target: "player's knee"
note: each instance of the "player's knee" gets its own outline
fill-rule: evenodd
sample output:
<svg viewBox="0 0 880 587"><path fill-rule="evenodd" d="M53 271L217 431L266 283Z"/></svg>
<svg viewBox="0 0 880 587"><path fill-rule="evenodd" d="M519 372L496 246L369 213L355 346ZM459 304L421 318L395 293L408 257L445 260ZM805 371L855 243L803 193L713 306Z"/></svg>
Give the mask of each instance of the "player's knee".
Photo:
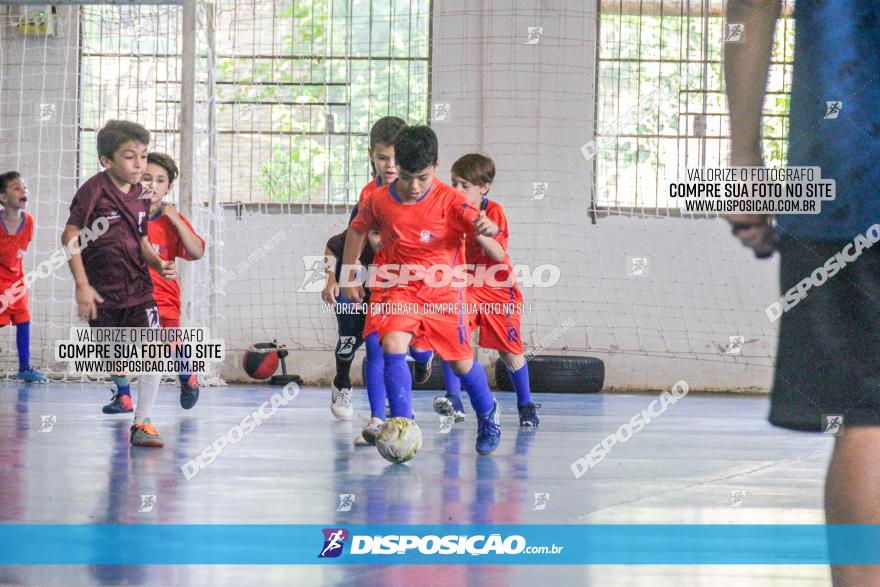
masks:
<svg viewBox="0 0 880 587"><path fill-rule="evenodd" d="M469 359L465 359L450 361L448 363L454 372L458 375L464 375L470 372L473 367L473 359L467 358Z"/></svg>
<svg viewBox="0 0 880 587"><path fill-rule="evenodd" d="M410 341L412 337L409 333L399 332L392 332L387 334L382 338L381 343L383 352L387 354L406 354L408 351Z"/></svg>
<svg viewBox="0 0 880 587"><path fill-rule="evenodd" d="M510 371L517 371L525 365L525 359L523 355L504 352L499 353L499 354L502 361Z"/></svg>

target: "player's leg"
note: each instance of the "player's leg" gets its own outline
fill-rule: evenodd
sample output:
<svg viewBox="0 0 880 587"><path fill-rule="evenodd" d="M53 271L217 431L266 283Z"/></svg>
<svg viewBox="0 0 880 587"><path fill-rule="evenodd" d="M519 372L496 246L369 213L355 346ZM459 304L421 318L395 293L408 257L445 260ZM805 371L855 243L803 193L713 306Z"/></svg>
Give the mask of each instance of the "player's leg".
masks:
<svg viewBox="0 0 880 587"><path fill-rule="evenodd" d="M517 406L521 427L537 427L540 421L536 412L540 405L533 403L531 399L528 366L523 354L504 351L499 351L499 355L506 368L517 397Z"/></svg>
<svg viewBox="0 0 880 587"><path fill-rule="evenodd" d="M27 299L24 297L24 307L19 310L12 313L11 320L16 326L16 342L19 360L19 370L17 376L18 379L27 383L46 383L48 380L44 375L33 369L30 363L30 315L27 306Z"/></svg>
<svg viewBox="0 0 880 587"><path fill-rule="evenodd" d="M383 326L380 332L384 363L384 379L386 392L390 406L391 417L399 417L412 418L412 378L406 360L409 345L418 326L417 320L404 316L397 315L387 317L383 322Z"/></svg>
<svg viewBox="0 0 880 587"><path fill-rule="evenodd" d="M876 457L880 448L880 426L849 427L836 441L826 480L825 500L826 520L827 524L880 524L880 463ZM832 567L832 574L835 586L880 585L880 566L854 565L837 565Z"/></svg>
<svg viewBox="0 0 880 587"><path fill-rule="evenodd" d="M418 384L423 384L430 378L432 371L433 350L423 348L416 341L408 348L409 355L415 360L413 378L414 382Z"/></svg>
<svg viewBox="0 0 880 587"><path fill-rule="evenodd" d="M183 409L191 409L198 401L200 392L197 380L197 375L188 368L189 362L185 357L181 356L180 350L183 346L178 342L171 344L173 351L174 359L181 361L185 366L178 375L180 386L180 404ZM180 329L180 319L165 318L160 316L160 324L162 328L171 328Z"/></svg>
<svg viewBox="0 0 880 587"><path fill-rule="evenodd" d="M164 442L156 428L152 425L150 417L157 397L161 377L161 373L142 373L139 378L137 403L135 409L134 421L131 430L130 443L135 446L156 447L164 447ZM158 328L160 323L158 309L151 299L149 302L130 308L126 308L122 314L120 326L129 327Z"/></svg>
<svg viewBox="0 0 880 587"><path fill-rule="evenodd" d="M461 398L461 382L458 376L447 361L441 361L443 369L445 394L434 398L433 406L436 413L449 417L450 416L454 417L454 422L461 422L465 420L465 416L464 407Z"/></svg>
<svg viewBox="0 0 880 587"><path fill-rule="evenodd" d="M131 385L130 380L126 373L115 373L110 375L111 380L114 384L113 395L110 403L102 407L102 412L106 414L131 413L133 410L133 402L131 394Z"/></svg>
<svg viewBox="0 0 880 587"><path fill-rule="evenodd" d="M423 321L424 328L436 351L443 359L448 361L452 369L459 378L463 387L468 393L472 407L477 417L477 431L476 450L481 454L489 454L495 450L500 442L501 434L497 403L489 387L487 377L484 368L472 358L472 348L470 342L470 330L460 322L446 319L445 315L426 317Z"/></svg>
<svg viewBox="0 0 880 587"><path fill-rule="evenodd" d="M336 372L331 388L331 411L336 418L343 421L350 420L353 414L353 408L351 398L351 390L350 371L355 352L363 342L362 335L364 324L364 315L360 312L355 312L355 305L340 298L337 307L341 309L336 315L338 327L338 339L334 353L336 365Z"/></svg>
<svg viewBox="0 0 880 587"><path fill-rule="evenodd" d="M453 416L456 422L460 422L465 420L464 407L461 398L461 382L458 376L447 361L443 360L442 363L443 367L445 394L441 396L435 396L433 405L435 412L446 417ZM479 315L470 312L467 316L469 327L471 333L479 327Z"/></svg>
<svg viewBox="0 0 880 587"><path fill-rule="evenodd" d="M355 445L374 445L380 428L384 421L386 398L384 375L384 359L378 333L374 330L365 336L366 355L364 371L368 397L371 413L371 418L359 437L355 441Z"/></svg>
<svg viewBox="0 0 880 587"><path fill-rule="evenodd" d="M459 377L463 386L468 393L472 407L477 417L477 433L476 450L481 454L489 454L495 450L500 442L501 435L500 422L497 403L489 387L485 371L479 363L469 357L465 359L450 360L450 365Z"/></svg>
<svg viewBox="0 0 880 587"><path fill-rule="evenodd" d="M486 313L481 315L479 344L483 348L498 350L500 357L506 368L513 387L516 392L520 426L527 427L538 427L539 421L537 410L541 405L533 403L531 398L528 366L524 356L521 338L521 321L517 305L512 312L506 310L504 314ZM513 306L522 299L516 289L511 297Z"/></svg>
<svg viewBox="0 0 880 587"><path fill-rule="evenodd" d="M110 378L114 385L111 402L102 407L102 413L109 414L129 413L134 412L130 381L126 373L111 373ZM103 308L99 305L97 309L97 317L89 322L89 326L93 328L108 328L121 326L123 310Z"/></svg>

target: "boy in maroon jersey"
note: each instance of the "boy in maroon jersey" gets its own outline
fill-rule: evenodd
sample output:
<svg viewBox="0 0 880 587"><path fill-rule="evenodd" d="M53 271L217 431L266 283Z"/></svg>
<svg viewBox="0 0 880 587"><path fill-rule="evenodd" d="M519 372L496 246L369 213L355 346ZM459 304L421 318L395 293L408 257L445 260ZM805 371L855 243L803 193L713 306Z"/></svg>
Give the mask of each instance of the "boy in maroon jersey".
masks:
<svg viewBox="0 0 880 587"><path fill-rule="evenodd" d="M70 207L70 214L60 239L71 252L69 264L75 280L78 315L92 327L159 327L159 313L152 296L152 285L148 269L148 263L168 279L177 278L174 261L162 261L149 242L147 225L150 199L142 197L141 177L146 169L150 133L142 126L133 122L113 120L108 122L98 133L97 144L100 161L104 169L84 183L77 192ZM151 424L149 416L157 394L160 378L160 373L145 373L140 376L138 404L135 413L130 440L132 445L160 447L165 444L158 432ZM104 218L108 226L107 231L81 251L76 247L81 229L92 226L97 218ZM126 377L113 375L118 388ZM127 411L131 410L131 400L129 395Z"/></svg>

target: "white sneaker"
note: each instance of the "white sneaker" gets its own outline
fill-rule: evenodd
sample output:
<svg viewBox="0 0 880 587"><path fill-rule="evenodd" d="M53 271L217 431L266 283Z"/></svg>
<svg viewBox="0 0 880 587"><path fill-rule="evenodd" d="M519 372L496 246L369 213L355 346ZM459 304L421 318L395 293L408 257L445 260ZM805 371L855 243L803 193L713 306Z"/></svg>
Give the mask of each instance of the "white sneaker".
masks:
<svg viewBox="0 0 880 587"><path fill-rule="evenodd" d="M457 423L463 422L466 418L460 399L458 401L458 407L449 396L437 396L434 398L433 405L434 411L438 414L447 417L452 417L454 422Z"/></svg>
<svg viewBox="0 0 880 587"><path fill-rule="evenodd" d="M351 401L351 388L345 388L339 389L332 384L331 409L332 414L340 421L346 421L351 419L353 414L353 407Z"/></svg>

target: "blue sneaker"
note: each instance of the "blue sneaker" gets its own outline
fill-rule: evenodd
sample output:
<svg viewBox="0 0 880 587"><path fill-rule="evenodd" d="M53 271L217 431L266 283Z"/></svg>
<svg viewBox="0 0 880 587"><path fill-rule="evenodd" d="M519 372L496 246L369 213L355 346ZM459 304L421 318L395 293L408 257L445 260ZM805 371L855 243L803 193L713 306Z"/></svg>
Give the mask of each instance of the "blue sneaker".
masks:
<svg viewBox="0 0 880 587"><path fill-rule="evenodd" d="M48 381L47 377L43 375L31 367L26 368L28 369L21 370L18 372L17 377L18 379L27 383L45 383Z"/></svg>
<svg viewBox="0 0 880 587"><path fill-rule="evenodd" d="M540 421L537 414L537 408L541 408L541 404L530 403L524 404L517 404L517 408L519 413L520 422L520 426L525 427L537 427Z"/></svg>
<svg viewBox="0 0 880 587"><path fill-rule="evenodd" d="M493 452L499 445L501 438L501 432L497 401L494 401L494 406L492 411L486 416L478 416L478 424L476 444L476 449L479 454L487 455Z"/></svg>

